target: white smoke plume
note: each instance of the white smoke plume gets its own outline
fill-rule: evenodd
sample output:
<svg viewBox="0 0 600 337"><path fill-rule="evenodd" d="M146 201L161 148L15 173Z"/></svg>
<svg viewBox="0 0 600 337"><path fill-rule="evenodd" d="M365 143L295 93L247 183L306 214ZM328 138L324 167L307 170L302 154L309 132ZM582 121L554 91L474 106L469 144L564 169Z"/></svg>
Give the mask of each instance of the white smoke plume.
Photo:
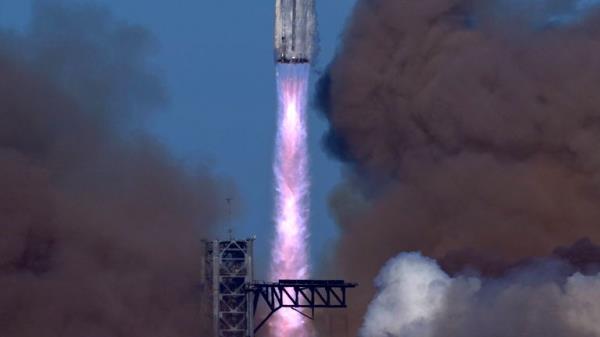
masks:
<svg viewBox="0 0 600 337"><path fill-rule="evenodd" d="M396 257L386 264L375 282L380 291L369 307L362 332L363 336L429 336L431 333L430 329L433 317L438 314L443 305L451 280L437 265L435 261L416 253L407 253Z"/></svg>
<svg viewBox="0 0 600 337"><path fill-rule="evenodd" d="M564 274L564 265L556 261L539 261L520 268L498 280L469 276L450 277L440 268L436 261L415 253L403 253L387 263L375 281L378 292L368 309L360 334L363 337L455 337L469 336L512 337L518 336L537 337L591 337L600 335L600 275Z"/></svg>

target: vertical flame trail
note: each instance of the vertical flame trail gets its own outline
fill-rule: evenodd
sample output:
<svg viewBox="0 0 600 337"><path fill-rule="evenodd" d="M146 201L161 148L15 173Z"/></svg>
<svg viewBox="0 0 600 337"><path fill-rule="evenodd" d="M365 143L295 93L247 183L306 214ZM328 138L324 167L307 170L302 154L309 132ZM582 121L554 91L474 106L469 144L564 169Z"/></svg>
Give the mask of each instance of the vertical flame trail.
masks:
<svg viewBox="0 0 600 337"><path fill-rule="evenodd" d="M271 276L274 280L287 279L306 279L309 273L307 243L308 239L307 220L309 212L308 205L308 196L309 190L306 112L309 68L309 64L277 64L277 87L279 99L278 123L274 169L276 188L276 229L272 252ZM272 337L307 337L309 333L305 322L301 315L291 310L283 310L276 315L269 325Z"/></svg>

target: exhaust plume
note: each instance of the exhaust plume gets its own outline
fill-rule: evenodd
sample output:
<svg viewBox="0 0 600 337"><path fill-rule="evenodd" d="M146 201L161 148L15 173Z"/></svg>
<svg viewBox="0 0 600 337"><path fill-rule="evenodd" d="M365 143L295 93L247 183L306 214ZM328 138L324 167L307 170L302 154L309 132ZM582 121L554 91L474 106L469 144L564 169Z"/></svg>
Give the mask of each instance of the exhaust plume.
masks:
<svg viewBox="0 0 600 337"><path fill-rule="evenodd" d="M204 168L191 172L180 167L158 143L136 127L148 113L164 106L166 95L158 75L148 64L149 54L155 47L154 39L144 28L117 21L106 9L88 5L68 6L59 2L36 1L31 20L24 32L0 31L0 167L0 335L6 337L45 336L77 337L84 336L197 336L209 333L200 310L203 299L200 236L212 234L222 215L219 205L225 186Z"/></svg>
<svg viewBox="0 0 600 337"><path fill-rule="evenodd" d="M275 281L285 279L307 279L309 274L308 249L307 244L309 237L307 225L309 208L308 203L309 186L307 141L306 112L308 86L309 64L277 64L277 88L279 96L278 128L276 144L276 157L274 167L276 186L276 203L275 236L272 251L271 278ZM272 336L277 337L284 337L292 335L303 337L308 336L308 327L303 316L292 310L284 310L274 316L269 324Z"/></svg>
<svg viewBox="0 0 600 337"><path fill-rule="evenodd" d="M306 279L309 274L308 242L309 236L308 224L309 212L308 200L310 183L309 178L307 140L307 126L306 113L310 64L315 52L315 32L316 26L314 0L275 0L274 48L276 65L277 89L279 100L274 169L276 197L275 202L275 234L272 249L271 271L270 275L273 281L285 279ZM309 325L300 313L288 309L277 313L269 323L271 337L279 337L298 336L307 337L311 334Z"/></svg>
<svg viewBox="0 0 600 337"><path fill-rule="evenodd" d="M600 243L600 228L595 225L600 215L600 153L596 150L600 140L600 99L597 93L600 80L600 31L597 1L421 0L359 0L344 35L340 49L325 75L320 80L316 101L331 125L323 141L331 154L348 164L346 179L332 194L330 202L341 231L333 268L346 278L368 285L384 262L402 251L419 251L438 260L443 270L451 276L470 269L491 277L499 277L522 259L547 255L557 247L585 237ZM372 294L366 288L352 299L351 330L355 332Z"/></svg>

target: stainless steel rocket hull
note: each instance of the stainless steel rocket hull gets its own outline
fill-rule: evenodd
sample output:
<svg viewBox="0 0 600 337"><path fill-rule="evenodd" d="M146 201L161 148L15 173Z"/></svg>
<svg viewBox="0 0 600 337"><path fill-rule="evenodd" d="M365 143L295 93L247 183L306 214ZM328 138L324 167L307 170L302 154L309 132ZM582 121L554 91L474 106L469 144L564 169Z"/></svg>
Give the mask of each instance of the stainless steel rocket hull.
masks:
<svg viewBox="0 0 600 337"><path fill-rule="evenodd" d="M277 63L309 63L313 55L314 49L315 31L316 25L314 4L314 0L275 0L276 4L275 17L275 58Z"/></svg>

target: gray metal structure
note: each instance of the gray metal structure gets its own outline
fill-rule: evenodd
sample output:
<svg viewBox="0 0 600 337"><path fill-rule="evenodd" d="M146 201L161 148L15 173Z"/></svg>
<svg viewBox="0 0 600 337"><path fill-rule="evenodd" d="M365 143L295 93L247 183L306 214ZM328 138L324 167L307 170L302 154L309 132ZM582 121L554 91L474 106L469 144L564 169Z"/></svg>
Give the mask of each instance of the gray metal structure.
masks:
<svg viewBox="0 0 600 337"><path fill-rule="evenodd" d="M316 26L315 9L314 0L275 0L275 22L274 37L275 59L277 63L309 63L314 53Z"/></svg>
<svg viewBox="0 0 600 337"><path fill-rule="evenodd" d="M246 285L246 291L252 298L253 313L257 314L257 309L261 300L267 306L266 315L254 329L254 334L268 321L271 316L281 309L289 308L296 311L300 314L310 319L314 319L315 315L315 309L320 308L326 308L330 309L347 307L347 289L356 287L357 283L349 283L342 280L279 280L279 282L270 283L264 282L255 282ZM301 310L303 309L310 309L308 313Z"/></svg>
<svg viewBox="0 0 600 337"><path fill-rule="evenodd" d="M253 337L253 311L252 304L247 301L246 284L253 283L253 238L244 240L205 241L206 254L205 269L206 281L210 288L210 307L212 320L213 337Z"/></svg>
<svg viewBox="0 0 600 337"><path fill-rule="evenodd" d="M347 289L357 287L356 283L349 283L342 280L281 280L271 283L254 281L253 258L254 237L246 240L205 241L205 259L204 263L206 282L210 294L208 303L210 314L212 318L212 337L252 337L269 319L273 314L281 309L289 309L294 310L308 318L313 319L317 308L347 308ZM260 303L264 303L266 316L261 319L255 328L254 321Z"/></svg>

